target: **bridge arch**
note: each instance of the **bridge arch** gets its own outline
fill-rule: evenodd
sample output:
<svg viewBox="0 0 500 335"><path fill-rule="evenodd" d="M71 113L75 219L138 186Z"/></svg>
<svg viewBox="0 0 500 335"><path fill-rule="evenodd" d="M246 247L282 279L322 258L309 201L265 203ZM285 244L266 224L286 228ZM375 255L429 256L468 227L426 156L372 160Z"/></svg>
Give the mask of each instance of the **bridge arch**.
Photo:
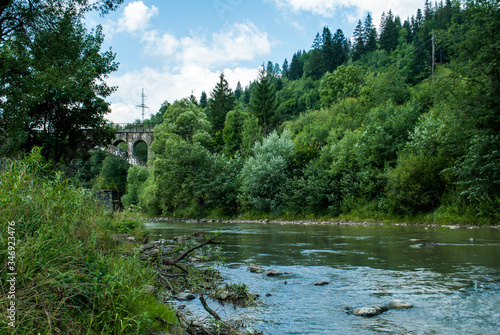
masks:
<svg viewBox="0 0 500 335"><path fill-rule="evenodd" d="M121 129L116 131L115 137L113 141L104 151L119 157L125 160L132 165L141 165L146 166L147 160L149 157L149 149L151 144L154 140L154 129ZM138 157L136 151L138 143L145 143L146 146L145 153L142 158L146 157L145 160ZM127 150L123 150L117 146L121 143L126 143L127 147Z"/></svg>
<svg viewBox="0 0 500 335"><path fill-rule="evenodd" d="M149 158L149 145L142 139L137 139L132 145L132 155L136 156L137 157L141 160L145 162L147 162Z"/></svg>

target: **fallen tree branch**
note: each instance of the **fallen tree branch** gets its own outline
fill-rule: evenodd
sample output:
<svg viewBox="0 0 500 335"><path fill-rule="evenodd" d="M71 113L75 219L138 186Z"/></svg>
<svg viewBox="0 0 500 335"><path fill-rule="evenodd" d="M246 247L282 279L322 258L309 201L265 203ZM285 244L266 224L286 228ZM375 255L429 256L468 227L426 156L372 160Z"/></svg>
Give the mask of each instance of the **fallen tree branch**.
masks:
<svg viewBox="0 0 500 335"><path fill-rule="evenodd" d="M155 319L171 327L173 326L173 324L169 322L158 316L155 316Z"/></svg>
<svg viewBox="0 0 500 335"><path fill-rule="evenodd" d="M199 297L200 300L205 310L217 320L220 321L222 321L221 317L212 309L207 304L203 294L202 293Z"/></svg>
<svg viewBox="0 0 500 335"><path fill-rule="evenodd" d="M180 261L190 254L191 252L204 246L211 243L214 240L222 235L222 233L219 234L214 236L203 243L202 243L191 248L174 260L174 264Z"/></svg>

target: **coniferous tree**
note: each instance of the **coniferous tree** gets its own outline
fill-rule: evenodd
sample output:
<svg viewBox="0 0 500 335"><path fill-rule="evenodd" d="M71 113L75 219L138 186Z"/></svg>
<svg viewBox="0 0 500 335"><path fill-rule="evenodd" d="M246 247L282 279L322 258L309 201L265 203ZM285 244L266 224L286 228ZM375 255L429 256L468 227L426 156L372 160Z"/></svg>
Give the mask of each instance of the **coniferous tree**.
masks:
<svg viewBox="0 0 500 335"><path fill-rule="evenodd" d="M272 62L270 61L268 61L266 69L267 74L270 75L274 75L274 66Z"/></svg>
<svg viewBox="0 0 500 335"><path fill-rule="evenodd" d="M318 33L316 35L314 41L313 39L312 49L314 50L321 49L322 45L322 38L318 31Z"/></svg>
<svg viewBox="0 0 500 335"><path fill-rule="evenodd" d="M275 63L273 71L273 73L275 77L279 77L281 73L281 71L280 67L278 63Z"/></svg>
<svg viewBox="0 0 500 335"><path fill-rule="evenodd" d="M399 31L396 22L391 10L387 15L382 14L381 27L381 32L379 41L380 43L380 49L389 52L395 50L398 44Z"/></svg>
<svg viewBox="0 0 500 335"><path fill-rule="evenodd" d="M235 103L234 95L232 91L229 87L228 83L224 76L224 72L221 72L219 80L215 87L211 93L211 96L208 102L208 109L207 113L209 118L209 120L212 124L212 128L214 133L222 131L226 117L226 115L230 110L234 109Z"/></svg>
<svg viewBox="0 0 500 335"><path fill-rule="evenodd" d="M425 22L428 22L432 20L434 15L434 11L433 11L431 3L430 4L429 0L427 0L425 1L424 10L424 18Z"/></svg>
<svg viewBox="0 0 500 335"><path fill-rule="evenodd" d="M334 44L332 35L330 30L328 27L324 27L322 35L322 47L323 59L325 70L329 72L333 72L337 66L337 59L336 61L337 55Z"/></svg>
<svg viewBox="0 0 500 335"><path fill-rule="evenodd" d="M200 99L199 103L202 108L206 108L208 105L208 100L207 95L205 91L202 91L200 98Z"/></svg>
<svg viewBox="0 0 500 335"><path fill-rule="evenodd" d="M333 43L333 54L334 58L333 67L332 71L328 70L331 72L337 69L338 66L342 65L347 62L348 58L349 50L349 43L347 39L344 35L342 29L337 29L332 39Z"/></svg>
<svg viewBox="0 0 500 335"><path fill-rule="evenodd" d="M189 98L190 101L194 104L198 106L199 105L198 102L197 98L194 96L193 92L192 92Z"/></svg>
<svg viewBox="0 0 500 335"><path fill-rule="evenodd" d="M250 101L250 110L254 116L256 116L263 128L264 134L268 135L272 129L271 124L271 119L274 114L276 105L275 90L271 82L271 78L264 68L260 68L259 75L255 88L252 93Z"/></svg>
<svg viewBox="0 0 500 335"><path fill-rule="evenodd" d="M243 93L243 89L241 84L239 80L236 87L236 88L234 92L234 96L238 101Z"/></svg>
<svg viewBox="0 0 500 335"><path fill-rule="evenodd" d="M296 80L301 78L303 74L303 65L301 61L302 51L298 51L293 55L288 74L288 78L291 80Z"/></svg>
<svg viewBox="0 0 500 335"><path fill-rule="evenodd" d="M402 28L405 30L406 34L406 43L409 44L411 43L413 39L412 34L411 24L409 20L408 19L404 21L403 26Z"/></svg>
<svg viewBox="0 0 500 335"><path fill-rule="evenodd" d="M355 61L359 60L361 57L365 52L365 45L366 43L365 38L365 34L363 26L361 20L359 20L353 34L354 43L352 51L352 60Z"/></svg>
<svg viewBox="0 0 500 335"><path fill-rule="evenodd" d="M289 66L288 61L285 57L285 59L282 66L282 76L285 78L287 78L289 73Z"/></svg>
<svg viewBox="0 0 500 335"><path fill-rule="evenodd" d="M365 52L371 52L377 50L377 32L372 20L370 13L368 13L366 18L364 22L364 34L365 48Z"/></svg>

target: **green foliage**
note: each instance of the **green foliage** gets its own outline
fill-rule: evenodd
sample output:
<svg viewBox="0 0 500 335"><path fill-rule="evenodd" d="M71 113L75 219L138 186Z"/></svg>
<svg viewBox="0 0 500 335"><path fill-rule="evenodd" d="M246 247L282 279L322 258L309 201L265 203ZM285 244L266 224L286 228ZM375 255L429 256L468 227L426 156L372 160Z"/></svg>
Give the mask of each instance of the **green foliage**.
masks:
<svg viewBox="0 0 500 335"><path fill-rule="evenodd" d="M335 70L332 74L328 73L325 75L321 82L321 86L319 91L321 104L322 107L328 107L332 104L344 98L351 97L357 97L364 81L365 71L360 67L352 65L346 66L342 65Z"/></svg>
<svg viewBox="0 0 500 335"><path fill-rule="evenodd" d="M211 143L211 138L209 134L211 127L206 115L201 108L187 99L182 99L169 106L163 115L163 123L155 128L155 140L152 144L151 149L156 153L162 153L165 149L165 141L170 138L177 138L191 142L197 142L209 147Z"/></svg>
<svg viewBox="0 0 500 335"><path fill-rule="evenodd" d="M332 163L332 157L322 153L318 158L310 161L305 167L300 175L296 175L288 180L284 194L284 198L286 202L287 212L295 214L310 215L330 215L335 216L340 214L340 203L341 195L338 186L338 182L328 171Z"/></svg>
<svg viewBox="0 0 500 335"><path fill-rule="evenodd" d="M88 151L96 146L108 142L113 136L113 130L108 126L104 117L109 111L108 103L104 100L116 89L107 85L104 81L109 74L117 69L118 64L114 62L115 55L111 51L99 52L104 38L101 26L90 32L85 29L82 17L77 13L83 8L72 1L68 1L69 5L60 7L54 3L49 3L46 7L40 6L42 18L32 18L37 29L28 29L14 33L0 46L0 58L5 65L0 68L0 94L3 98L0 102L0 123L2 142L1 150L9 155L20 149L28 151L34 146L42 146L44 156L58 161L62 159L68 162L80 156L86 156ZM18 6L12 2L6 9ZM27 29L31 22L23 22ZM13 143L10 136L20 142Z"/></svg>
<svg viewBox="0 0 500 335"><path fill-rule="evenodd" d="M175 323L175 315L167 305L161 304L152 296L142 291L144 285L154 283L154 273L135 257L124 258L109 238L108 232L112 227L119 226L128 231L140 223L128 221L117 222L102 210L90 194L82 189L74 187L63 178L61 173L49 172L38 148L24 158L5 162L0 171L0 219L4 224L0 225L0 259L2 266L0 285L3 291L7 292L7 270L8 258L7 237L13 226L16 243L16 306L17 318L14 329L3 323L0 327L0 332L21 334L46 333L82 334L87 333L134 333L141 334L160 330L163 326L154 321L154 314ZM0 300L1 305L8 305L7 295L1 295Z"/></svg>
<svg viewBox="0 0 500 335"><path fill-rule="evenodd" d="M149 174L149 170L145 167L137 165L129 168L127 172L127 194L124 195L121 200L124 207L127 208L131 206L136 206L139 202L139 193L144 184L148 178Z"/></svg>
<svg viewBox="0 0 500 335"><path fill-rule="evenodd" d="M240 148L242 143L243 137L243 129L245 121L249 118L249 114L241 110L233 110L226 115L226 119L223 131L224 147L224 153L229 156L233 156Z"/></svg>
<svg viewBox="0 0 500 335"><path fill-rule="evenodd" d="M229 87L228 83L224 76L222 71L220 75L219 81L211 93L211 97L208 101L208 107L207 111L208 117L212 125L214 133L221 131L224 127L224 123L226 119L226 114L230 111L234 109L235 105L235 98L232 91Z"/></svg>
<svg viewBox="0 0 500 335"><path fill-rule="evenodd" d="M165 141L165 151L158 154L153 164L154 182L156 186L156 196L160 206L165 214L171 214L183 216L189 214L190 209L194 206L203 204L204 200L202 195L197 196L199 184L202 182L204 171L210 168L210 159L211 153L197 141L193 143L175 138L172 138Z"/></svg>
<svg viewBox="0 0 500 335"><path fill-rule="evenodd" d="M253 156L248 158L245 163L241 172L241 192L240 201L244 209L254 209L261 212L268 212L279 213L282 209L284 203L282 191L290 174L290 158L295 146L289 131L284 131L281 136L274 132L272 133L261 142L255 144L253 151Z"/></svg>
<svg viewBox="0 0 500 335"><path fill-rule="evenodd" d="M259 120L254 116L250 116L243 122L243 128L241 138L241 153L243 157L248 157L252 152L255 143L263 138L262 132L262 128L259 124Z"/></svg>
<svg viewBox="0 0 500 335"><path fill-rule="evenodd" d="M129 164L122 159L118 157L110 155L107 155L103 162L102 167L99 173L95 186L99 189L114 190L122 193L126 193L127 179L127 172L130 166Z"/></svg>
<svg viewBox="0 0 500 335"><path fill-rule="evenodd" d="M366 84L361 88L360 95L360 99L370 106L376 106L384 104L389 101L397 105L403 105L410 99L410 93L405 78L397 68L390 68L385 71L377 74L371 73L366 76L365 81Z"/></svg>
<svg viewBox="0 0 500 335"><path fill-rule="evenodd" d="M123 200L128 205L137 205L151 215L165 214L179 216L224 216L250 212L257 215L282 214L306 216L331 215L345 217L411 215L428 220L447 220L489 222L498 216L500 166L498 125L499 83L497 36L499 32L499 8L495 1L472 0L462 2L428 5L404 22L391 12L383 17L379 41L370 15L356 29L354 49L349 52L348 42L341 30L332 31L327 27L317 34L311 51L296 51L289 66L286 60L280 77L280 67L269 61L256 80L243 89L239 83L234 97L222 75L208 102L205 94L200 108L193 97L162 106L163 123L155 128L155 141L151 147L153 166L149 173L141 168L129 170L128 193ZM10 118L10 136L0 144L5 152L17 150L16 143L30 140L21 128L26 115L20 112L17 118ZM93 163L77 167L88 184L99 170L102 184L108 163L101 168ZM432 34L436 37L436 61L441 62L433 78L429 78ZM10 52L21 54L27 50L12 42ZM16 66L21 70L32 65L20 61ZM2 57L7 65L13 59L3 52ZM286 129L281 136L272 129ZM9 123L5 120L1 126L8 129Z"/></svg>
<svg viewBox="0 0 500 335"><path fill-rule="evenodd" d="M252 93L250 103L250 110L253 115L259 119L259 123L262 127L265 135L269 134L274 127L271 121L275 111L275 90L272 84L270 75L262 68L259 71L259 77L254 90Z"/></svg>
<svg viewBox="0 0 500 335"><path fill-rule="evenodd" d="M446 189L446 182L441 173L444 168L448 167L448 163L444 157L419 154L420 155L407 154L399 157L396 168L389 170L388 177L387 193L388 207L394 211L400 213L416 213L430 211L438 206Z"/></svg>

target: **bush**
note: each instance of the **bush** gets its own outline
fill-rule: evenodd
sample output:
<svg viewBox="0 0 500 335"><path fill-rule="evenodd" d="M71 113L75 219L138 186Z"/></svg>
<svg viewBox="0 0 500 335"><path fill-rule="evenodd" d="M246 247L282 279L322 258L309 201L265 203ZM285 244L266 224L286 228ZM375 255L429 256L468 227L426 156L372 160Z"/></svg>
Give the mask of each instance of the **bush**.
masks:
<svg viewBox="0 0 500 335"><path fill-rule="evenodd" d="M253 150L254 156L247 159L241 172L241 192L240 201L244 209L253 209L263 212L272 212L277 213L281 211L284 204L282 192L284 186L291 172L289 168L290 158L295 146L289 131L285 131L280 137L275 131L261 142L256 143Z"/></svg>
<svg viewBox="0 0 500 335"><path fill-rule="evenodd" d="M447 167L446 161L443 157L437 156L429 156L422 154L417 155L411 154L406 154L398 158L398 162L396 167L389 170L387 190L388 206L391 210L397 213L416 213L429 211L438 207L442 197L446 189L446 182L442 175L442 171Z"/></svg>
<svg viewBox="0 0 500 335"><path fill-rule="evenodd" d="M124 195L121 200L125 208L137 205L139 201L138 194L139 191L147 179L149 175L149 170L145 167L136 165L138 166L133 166L129 168L127 175L127 194Z"/></svg>

